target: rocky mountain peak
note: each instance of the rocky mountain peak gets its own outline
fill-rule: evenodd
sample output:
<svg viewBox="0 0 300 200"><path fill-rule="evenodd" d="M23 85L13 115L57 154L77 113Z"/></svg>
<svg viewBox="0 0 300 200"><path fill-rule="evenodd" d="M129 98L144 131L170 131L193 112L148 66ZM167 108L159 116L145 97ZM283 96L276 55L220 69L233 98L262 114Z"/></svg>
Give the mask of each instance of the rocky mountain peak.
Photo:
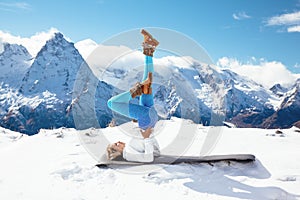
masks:
<svg viewBox="0 0 300 200"><path fill-rule="evenodd" d="M11 87L16 88L20 87L22 79L30 66L30 62L31 56L25 47L21 45L15 44L4 43L4 50L0 55L0 71L1 69L0 78L0 83L4 85L8 85Z"/></svg>
<svg viewBox="0 0 300 200"><path fill-rule="evenodd" d="M23 83L20 90L23 94L30 95L36 95L46 91L56 94L58 98L63 99L67 97L70 99L73 86L78 71L81 65L84 61L82 57L76 48L75 48L73 43L67 41L61 33L55 33L54 37L47 41L38 54L29 70L23 80Z"/></svg>
<svg viewBox="0 0 300 200"><path fill-rule="evenodd" d="M273 94L278 95L276 96L281 97L287 92L287 88L283 87L282 85L277 83L278 84L276 84L269 89L271 90Z"/></svg>
<svg viewBox="0 0 300 200"><path fill-rule="evenodd" d="M278 110L264 122L264 127L271 128L290 128L293 124L298 122L300 119L300 83L299 78L294 85L285 93L284 93L282 102Z"/></svg>
<svg viewBox="0 0 300 200"><path fill-rule="evenodd" d="M30 55L26 48L24 46L16 44L4 43L3 46L4 51L0 54L0 58L7 57L18 56L22 56L30 58Z"/></svg>

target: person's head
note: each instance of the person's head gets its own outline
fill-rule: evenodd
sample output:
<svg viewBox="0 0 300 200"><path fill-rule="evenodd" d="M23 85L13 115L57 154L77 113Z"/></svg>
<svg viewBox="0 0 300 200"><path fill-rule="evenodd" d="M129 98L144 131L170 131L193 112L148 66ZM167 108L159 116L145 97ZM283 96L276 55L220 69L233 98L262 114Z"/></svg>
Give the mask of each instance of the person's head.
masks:
<svg viewBox="0 0 300 200"><path fill-rule="evenodd" d="M123 150L125 146L125 143L118 141L120 142L113 143L108 145L107 147L107 151L108 159L111 160L115 160L115 159L120 157L121 155L122 157Z"/></svg>

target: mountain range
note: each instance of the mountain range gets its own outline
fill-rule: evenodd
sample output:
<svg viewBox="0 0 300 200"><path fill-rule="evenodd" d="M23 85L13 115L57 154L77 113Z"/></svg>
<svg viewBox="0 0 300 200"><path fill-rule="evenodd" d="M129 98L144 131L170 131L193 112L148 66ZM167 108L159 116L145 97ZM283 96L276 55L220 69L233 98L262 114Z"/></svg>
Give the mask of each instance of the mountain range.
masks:
<svg viewBox="0 0 300 200"><path fill-rule="evenodd" d="M0 126L31 135L36 133L42 128L73 127L80 129L95 127L106 127L112 119L117 119L117 124L130 120L111 112L106 105L107 100L116 94L128 89L132 85L139 80L143 73L141 69L134 66L143 66L142 53L134 51L134 54L126 55L120 59L122 63L116 63L105 70L100 63L97 70L101 71L101 77L97 76L72 42L67 41L63 35L58 32L52 38L48 40L35 57L29 54L28 50L23 45L4 43L4 49L0 56ZM165 56L166 57L154 59L155 68L153 89L155 100L155 107L162 119L167 119L173 116L189 119L205 125L220 125L225 121L230 122L238 127L285 128L300 124L300 80L299 78L291 88L285 88L278 84L268 89L257 83L232 71L221 69L215 66L203 63L188 57ZM126 59L129 55L130 59Z"/></svg>

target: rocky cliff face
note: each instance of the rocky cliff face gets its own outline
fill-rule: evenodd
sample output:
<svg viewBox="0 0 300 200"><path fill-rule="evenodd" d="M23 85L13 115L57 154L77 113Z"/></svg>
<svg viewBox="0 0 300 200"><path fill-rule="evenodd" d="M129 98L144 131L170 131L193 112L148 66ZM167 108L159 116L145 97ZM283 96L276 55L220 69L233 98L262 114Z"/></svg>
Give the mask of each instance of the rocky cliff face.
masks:
<svg viewBox="0 0 300 200"><path fill-rule="evenodd" d="M288 90L288 89L284 87L279 84L275 84L275 85L270 88L270 89L273 93L279 97L285 96L284 95Z"/></svg>

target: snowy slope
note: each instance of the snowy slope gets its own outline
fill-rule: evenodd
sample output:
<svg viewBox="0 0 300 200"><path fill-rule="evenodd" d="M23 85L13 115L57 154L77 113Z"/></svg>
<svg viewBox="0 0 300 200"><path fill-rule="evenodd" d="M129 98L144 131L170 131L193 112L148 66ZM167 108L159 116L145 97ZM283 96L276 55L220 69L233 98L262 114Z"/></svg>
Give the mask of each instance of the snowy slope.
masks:
<svg viewBox="0 0 300 200"><path fill-rule="evenodd" d="M77 135L88 133L92 143L98 130L92 129L81 132L71 129L41 130L39 134L29 137L0 128L0 157L1 161L0 176L0 199L11 200L38 199L51 200L55 199L59 200L72 199L76 200L111 199L137 200L141 198L145 200L168 198L181 200L200 199L252 199L256 200L275 199L300 199L300 162L299 158L300 154L300 138L299 129L284 129L282 135L275 134L275 130L251 129L233 129L223 128L217 144L211 154L242 153L253 153L258 159L253 163L241 163L231 162L230 166L226 161L212 164L197 164L161 165L153 171L147 171L142 165L137 169L139 173L133 173L130 167L108 168L100 169L94 166L97 162L88 154ZM173 117L171 121L164 121L165 130L155 129L161 133L157 136L162 149L167 145L168 141L161 138L175 137L169 133L176 133L178 126L185 121ZM188 152L198 152L203 139L211 127L205 127L195 124L190 125L197 127L197 136ZM111 136L111 140L125 138L122 127L100 129L104 133Z"/></svg>
<svg viewBox="0 0 300 200"><path fill-rule="evenodd" d="M272 91L267 90L262 86L251 80L245 77L239 75L229 70L222 70L222 78L224 81L226 86L225 87L227 90L227 94L226 98L228 106L232 106L236 107L232 110L229 108L226 109L227 111L235 113L242 112L246 109L262 110L266 107L272 107L276 108L280 102L280 99L273 95Z"/></svg>
<svg viewBox="0 0 300 200"><path fill-rule="evenodd" d="M15 130L23 132L23 133L32 134L36 133L40 128L44 127L55 127L66 126L68 121L59 114L64 113L65 108L64 107L63 101L57 98L56 95L46 91L36 96L32 97L27 97L21 94L17 91L9 88L0 88L0 101L1 105L0 112L1 119L0 124L2 127L6 127L11 130ZM59 112L53 112L58 108Z"/></svg>

